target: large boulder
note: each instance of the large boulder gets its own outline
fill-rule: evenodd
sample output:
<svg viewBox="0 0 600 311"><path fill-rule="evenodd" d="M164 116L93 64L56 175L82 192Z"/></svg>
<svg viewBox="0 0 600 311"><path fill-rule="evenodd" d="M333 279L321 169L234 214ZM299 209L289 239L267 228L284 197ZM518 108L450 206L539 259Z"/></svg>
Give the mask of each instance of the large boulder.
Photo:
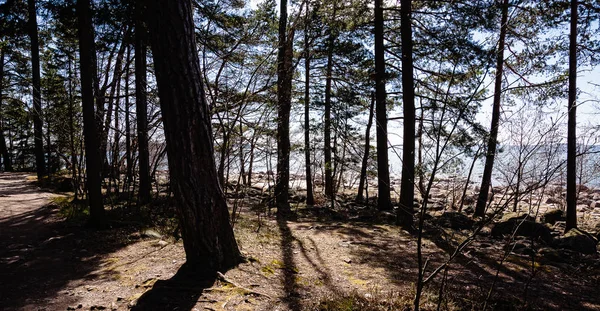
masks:
<svg viewBox="0 0 600 311"><path fill-rule="evenodd" d="M507 235L512 235L513 233L517 236L523 236L527 237L541 240L548 244L552 242L553 238L550 229L544 225L528 219L517 219L513 218L505 221L500 222L494 225L491 231L491 236L496 237Z"/></svg>
<svg viewBox="0 0 600 311"><path fill-rule="evenodd" d="M461 213L455 212L444 212L436 221L439 226L450 228L457 230L472 229L475 223L471 218Z"/></svg>
<svg viewBox="0 0 600 311"><path fill-rule="evenodd" d="M555 209L545 212L541 217L541 222L554 225L557 221L561 221L566 219L565 218L564 211L563 211L559 209Z"/></svg>
<svg viewBox="0 0 600 311"><path fill-rule="evenodd" d="M555 243L556 247L561 248L572 250L584 254L594 254L597 252L597 248L598 240L592 235L584 231L577 229L571 229L565 234L563 238L557 239Z"/></svg>

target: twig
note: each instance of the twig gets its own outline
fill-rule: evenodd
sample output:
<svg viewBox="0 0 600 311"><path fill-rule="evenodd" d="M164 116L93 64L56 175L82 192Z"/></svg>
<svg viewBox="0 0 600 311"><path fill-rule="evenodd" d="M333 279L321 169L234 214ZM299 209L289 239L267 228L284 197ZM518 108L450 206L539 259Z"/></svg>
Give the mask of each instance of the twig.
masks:
<svg viewBox="0 0 600 311"><path fill-rule="evenodd" d="M252 294L258 296L262 296L266 297L270 299L274 299L272 297L267 294L255 291L242 286L226 278L221 272L217 272L217 278L222 281L226 283L230 284L235 287L242 289L246 294Z"/></svg>

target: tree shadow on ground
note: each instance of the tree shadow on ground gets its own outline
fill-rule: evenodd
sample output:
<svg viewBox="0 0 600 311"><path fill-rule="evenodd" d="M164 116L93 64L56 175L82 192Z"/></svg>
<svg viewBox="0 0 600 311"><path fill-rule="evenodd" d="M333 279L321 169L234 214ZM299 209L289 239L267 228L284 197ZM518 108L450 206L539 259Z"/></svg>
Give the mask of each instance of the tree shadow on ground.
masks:
<svg viewBox="0 0 600 311"><path fill-rule="evenodd" d="M296 280L297 269L294 258L294 249L293 242L296 240L287 224L285 217L277 217L277 223L281 236L281 240L280 245L284 269L283 270L284 277L283 280L284 290L287 295L284 299L284 302L289 306L290 310L297 311L301 310L299 287Z"/></svg>
<svg viewBox="0 0 600 311"><path fill-rule="evenodd" d="M201 296L205 289L212 287L216 279L216 274L212 274L200 273L188 267L184 264L173 277L168 280L160 280L156 282L152 288L141 296L135 305L131 310L135 311L156 310L192 310L199 301Z"/></svg>
<svg viewBox="0 0 600 311"><path fill-rule="evenodd" d="M91 230L82 225L66 221L59 214L58 208L52 205L36 208L22 202L13 206L4 207L4 211L11 211L11 216L0 218L0 281L0 310L11 310L32 309L42 303L52 309L64 309L69 304L76 303L78 299L74 293L67 293L65 289L69 283L80 280L93 280L111 277L109 272L98 267L104 262L106 255L132 243L127 237L138 229L133 227L119 228L101 231ZM3 183L3 193L12 194L21 194L23 190L35 192L34 186L24 182ZM2 180L24 180L21 174L18 178L11 176L2 176Z"/></svg>

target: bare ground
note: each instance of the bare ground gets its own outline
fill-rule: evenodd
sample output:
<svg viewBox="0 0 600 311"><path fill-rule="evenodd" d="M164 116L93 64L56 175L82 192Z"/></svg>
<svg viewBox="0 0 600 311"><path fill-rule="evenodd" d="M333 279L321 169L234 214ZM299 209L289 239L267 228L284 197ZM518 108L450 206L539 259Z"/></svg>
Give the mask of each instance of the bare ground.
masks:
<svg viewBox="0 0 600 311"><path fill-rule="evenodd" d="M383 223L339 220L321 209L300 209L297 220L281 221L269 217L259 220L256 214L245 209L234 228L241 250L250 260L225 274L226 280L190 280L180 275L186 271L179 270L185 259L182 245L171 238L159 238L144 234L141 227L133 225L115 225L109 230L93 231L80 224L64 220L56 206L49 204L52 194L43 191L26 181L26 174L0 174L0 310L65 310L72 309L95 310L285 310L318 310L321 297L337 297L352 294L380 303L386 299L395 299L397 303L390 310L410 308L417 273L415 237L393 226ZM436 309L442 277L446 275L447 285L442 293L442 310L480 310L491 287L495 283L489 306L497 310L533 309L550 310L600 310L600 263L597 255L587 256L575 254L558 262L541 258L532 261L530 256L511 254L499 265L504 253L502 241L492 241L486 235L479 237L452 262L446 274L442 274L426 287L423 302L424 309ZM427 274L443 263L454 250L453 241L459 241L466 236L465 232L437 232L424 239L424 256L428 259Z"/></svg>

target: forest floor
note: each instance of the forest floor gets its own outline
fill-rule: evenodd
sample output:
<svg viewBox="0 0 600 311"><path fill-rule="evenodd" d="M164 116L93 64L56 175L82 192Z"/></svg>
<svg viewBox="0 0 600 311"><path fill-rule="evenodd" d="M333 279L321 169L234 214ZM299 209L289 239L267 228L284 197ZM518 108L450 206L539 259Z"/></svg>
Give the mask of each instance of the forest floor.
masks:
<svg viewBox="0 0 600 311"><path fill-rule="evenodd" d="M403 231L384 218L348 215L321 208L306 208L294 203L298 216L292 220L277 220L244 207L234 227L239 246L248 261L225 273L224 278L190 283L173 277L186 259L181 243L159 227L121 220L114 222L109 230L88 230L82 220L67 220L59 205L60 195L42 191L23 173L1 173L0 181L0 310L315 310L410 310L417 274L416 238L413 234ZM496 310L600 310L600 260L598 256L567 253L547 257L506 252L504 242L481 233L424 289L422 308L427 310L445 310L481 310L489 295L488 308ZM427 260L426 276L448 259L459 243L470 236L468 230L426 230L422 253ZM240 202L230 198L231 206Z"/></svg>

